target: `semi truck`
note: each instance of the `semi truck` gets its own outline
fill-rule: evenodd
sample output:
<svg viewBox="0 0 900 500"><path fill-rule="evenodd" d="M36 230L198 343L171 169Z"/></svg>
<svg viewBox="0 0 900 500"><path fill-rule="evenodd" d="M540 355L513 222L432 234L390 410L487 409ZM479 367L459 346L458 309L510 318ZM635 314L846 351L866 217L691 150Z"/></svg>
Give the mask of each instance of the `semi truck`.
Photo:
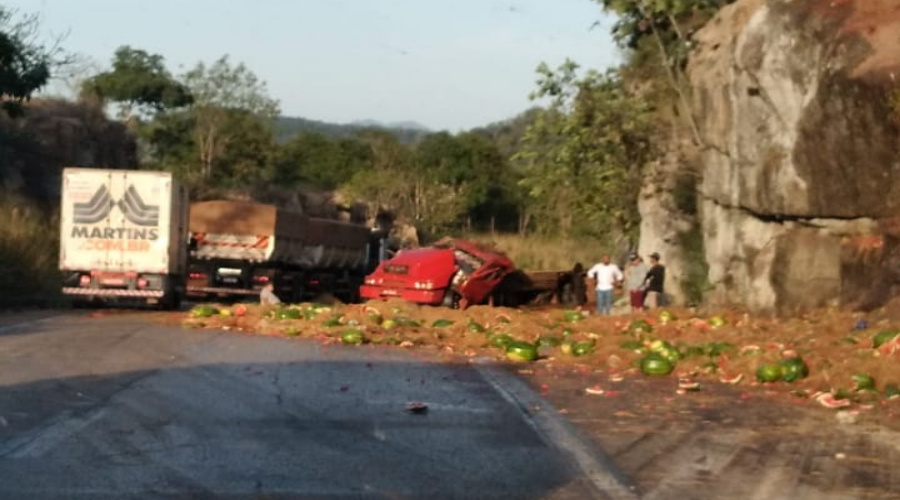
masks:
<svg viewBox="0 0 900 500"><path fill-rule="evenodd" d="M383 240L381 233L366 226L337 220L317 218L271 205L246 201L217 200L192 203L190 213L190 265L187 290L189 295L206 298L238 298L242 296L257 295L264 286L273 285L275 294L283 301L300 302L324 293L331 294L345 301L356 301L364 277L378 265Z"/></svg>
<svg viewBox="0 0 900 500"><path fill-rule="evenodd" d="M60 268L64 275L63 293L72 297L76 304L95 301L155 304L162 307L177 308L184 295L187 266L187 228L189 204L187 191L170 173L162 172L84 168L65 168L62 175L60 253Z"/></svg>

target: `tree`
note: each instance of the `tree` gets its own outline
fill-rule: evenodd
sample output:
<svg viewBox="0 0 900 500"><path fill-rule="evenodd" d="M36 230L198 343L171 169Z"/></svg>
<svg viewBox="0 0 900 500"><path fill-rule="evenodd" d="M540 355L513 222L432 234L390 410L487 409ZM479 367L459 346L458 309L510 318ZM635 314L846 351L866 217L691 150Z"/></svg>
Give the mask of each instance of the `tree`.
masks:
<svg viewBox="0 0 900 500"><path fill-rule="evenodd" d="M616 72L600 73L591 71L583 76L578 75L578 66L569 60L554 71L542 64L539 68L539 88L532 97L550 99L549 106L528 129L522 149L516 158L526 165L521 185L527 189L538 227L542 232L567 236L586 235L600 237L618 236L632 239L636 238L639 220L636 201L640 185L641 168L653 156L651 110L643 101L628 94Z"/></svg>
<svg viewBox="0 0 900 500"><path fill-rule="evenodd" d="M200 63L184 76L184 80L195 101L190 112L194 125L194 136L202 179L209 179L218 163L229 147L234 148L230 143L241 137L236 132L241 130L232 123L238 115L247 125L255 120L267 127L271 130L273 120L279 114L278 101L271 99L268 95L265 83L260 80L243 64L232 65L225 55L210 66ZM236 115L233 110L239 110L243 112Z"/></svg>
<svg viewBox="0 0 900 500"><path fill-rule="evenodd" d="M371 150L364 142L356 138L334 139L317 132L305 132L298 135L277 150L275 162L275 174L279 182L289 184L308 183L324 189L334 189L350 180L354 174L370 165L372 161Z"/></svg>
<svg viewBox="0 0 900 500"><path fill-rule="evenodd" d="M114 55L111 70L96 75L83 82L82 94L95 96L104 101L108 100L122 104L120 115L124 120L131 115L134 108L139 107L144 112L156 112L190 105L193 100L187 87L175 79L164 66L164 59L161 55L149 53L143 50L122 46L117 49Z"/></svg>
<svg viewBox="0 0 900 500"><path fill-rule="evenodd" d="M595 0L607 10L619 15L619 21L614 25L613 36L620 45L632 50L630 66L647 66L655 73L661 69L669 91L674 92L679 110L674 113L673 121L677 130L683 122L689 128L691 138L696 146L703 145L697 123L691 112L691 90L684 73L691 47L690 38L695 30L701 28L720 8L735 0ZM644 80L653 82L653 77Z"/></svg>
<svg viewBox="0 0 900 500"><path fill-rule="evenodd" d="M0 109L12 117L21 114L21 104L31 98L32 94L46 84L51 75L51 69L55 62L55 56L59 54L59 50L48 48L34 41L37 25L37 18L33 16L17 19L12 12L0 6L0 102Z"/></svg>

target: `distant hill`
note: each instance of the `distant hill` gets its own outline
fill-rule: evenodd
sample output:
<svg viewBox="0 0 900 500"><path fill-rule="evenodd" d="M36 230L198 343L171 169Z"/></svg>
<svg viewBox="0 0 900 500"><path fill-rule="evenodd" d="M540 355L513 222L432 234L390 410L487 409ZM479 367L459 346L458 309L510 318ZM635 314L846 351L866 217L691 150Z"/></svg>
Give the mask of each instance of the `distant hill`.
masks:
<svg viewBox="0 0 900 500"><path fill-rule="evenodd" d="M408 144L413 143L431 132L427 127L412 121L408 121L386 124L373 120L362 120L347 124L339 124L308 119L300 117L291 117L283 116L276 119L276 137L279 142L286 142L296 135L306 132L315 132L333 138L345 138L352 137L360 131L374 129L386 131L396 136L401 143Z"/></svg>

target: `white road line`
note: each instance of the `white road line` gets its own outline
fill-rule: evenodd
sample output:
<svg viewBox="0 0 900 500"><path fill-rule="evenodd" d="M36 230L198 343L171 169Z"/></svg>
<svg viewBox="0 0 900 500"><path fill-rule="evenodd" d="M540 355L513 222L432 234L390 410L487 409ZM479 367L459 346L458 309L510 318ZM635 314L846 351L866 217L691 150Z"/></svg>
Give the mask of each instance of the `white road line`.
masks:
<svg viewBox="0 0 900 500"><path fill-rule="evenodd" d="M503 369L481 363L474 365L476 369L491 386L520 412L524 420L534 429L544 442L567 455L596 488L599 495L616 500L635 500L639 498L636 487L618 468L610 457L594 446L571 425L559 416L555 408L532 391L525 383Z"/></svg>

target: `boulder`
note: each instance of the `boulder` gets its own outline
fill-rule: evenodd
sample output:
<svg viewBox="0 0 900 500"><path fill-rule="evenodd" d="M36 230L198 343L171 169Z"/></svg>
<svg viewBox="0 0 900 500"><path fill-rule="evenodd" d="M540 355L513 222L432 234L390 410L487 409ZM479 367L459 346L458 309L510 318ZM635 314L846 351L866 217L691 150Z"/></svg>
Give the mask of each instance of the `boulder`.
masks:
<svg viewBox="0 0 900 500"><path fill-rule="evenodd" d="M891 275L876 268L894 264L867 256L868 264L847 261L857 258L845 246L879 235L879 222L900 214L900 129L891 96L900 86L900 2L893 0L741 0L724 8L694 38L696 43L688 66L693 98L693 110L702 137L698 210L714 302L740 304L757 311L787 312L861 298L859 275ZM852 298L843 292L849 287L860 289Z"/></svg>

